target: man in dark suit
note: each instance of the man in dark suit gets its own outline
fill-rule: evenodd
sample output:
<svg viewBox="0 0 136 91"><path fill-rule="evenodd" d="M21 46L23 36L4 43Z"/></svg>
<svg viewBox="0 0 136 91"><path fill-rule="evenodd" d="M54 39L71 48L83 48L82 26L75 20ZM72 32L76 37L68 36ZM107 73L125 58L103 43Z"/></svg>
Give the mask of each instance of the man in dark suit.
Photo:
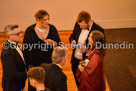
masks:
<svg viewBox="0 0 136 91"><path fill-rule="evenodd" d="M40 65L45 69L46 73L45 78L45 87L49 88L51 91L67 91L67 81L66 83L67 78L63 72L62 71L61 65L62 66L65 64L67 56L68 50L65 48L57 47L55 48L54 49L52 55L52 59L53 63L52 64L48 64L44 63Z"/></svg>
<svg viewBox="0 0 136 91"><path fill-rule="evenodd" d="M72 69L75 79L77 87L79 87L79 85L80 85L76 79L76 76L75 76L79 62L81 59L82 61L87 50L88 45L86 48L86 46L88 43L88 38L91 32L95 30L102 31L100 32L104 33L104 29L102 28L97 24L93 21L91 19L91 14L90 16L89 12L85 11L81 11L78 15L77 20L75 24L75 26L71 35L69 38L69 40L71 44L72 45L81 44L81 46L73 49L73 51L71 61L72 65Z"/></svg>
<svg viewBox="0 0 136 91"><path fill-rule="evenodd" d="M2 85L3 91L19 91L23 90L23 89L25 86L25 81L27 77L26 72L27 71L26 68L25 60L24 60L22 52L18 46L17 45L18 42L21 41L21 35L22 37L21 31L18 25L11 24L7 25L4 29L4 30L8 38L8 40L7 41L3 43L3 46L1 54L1 59L3 68L3 72Z"/></svg>

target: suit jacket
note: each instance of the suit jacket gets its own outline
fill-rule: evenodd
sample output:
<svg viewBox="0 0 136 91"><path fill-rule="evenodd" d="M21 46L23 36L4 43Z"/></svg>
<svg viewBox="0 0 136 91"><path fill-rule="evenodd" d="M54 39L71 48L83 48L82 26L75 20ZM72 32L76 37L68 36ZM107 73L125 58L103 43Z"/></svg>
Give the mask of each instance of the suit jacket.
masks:
<svg viewBox="0 0 136 91"><path fill-rule="evenodd" d="M71 40L75 40L77 44L78 42L78 41L80 34L82 30L77 22L76 21L74 28L74 29L70 37L69 38L70 43L73 41ZM90 31L89 29L89 33L87 38L85 42L87 45L88 43L88 38L91 32L95 30L99 30L100 31L104 34L104 29L94 22L93 23L91 29ZM75 49L73 49L72 58L71 57L71 62L73 62L75 51ZM85 54L84 52L83 57Z"/></svg>
<svg viewBox="0 0 136 91"><path fill-rule="evenodd" d="M10 43L11 42L6 41L3 46L1 55L1 59L3 68L3 74L2 83L3 91L19 91L24 88L25 84L25 81L27 77L26 74L26 68L24 63L23 60L20 55L15 48L10 48L14 46ZM4 48L4 45L8 46L12 46L8 48Z"/></svg>
<svg viewBox="0 0 136 91"><path fill-rule="evenodd" d="M40 65L45 69L46 76L45 74L45 87L49 88L51 91L67 91L67 83L66 82L67 78L64 73L63 73L61 68L55 64L48 64L44 63Z"/></svg>

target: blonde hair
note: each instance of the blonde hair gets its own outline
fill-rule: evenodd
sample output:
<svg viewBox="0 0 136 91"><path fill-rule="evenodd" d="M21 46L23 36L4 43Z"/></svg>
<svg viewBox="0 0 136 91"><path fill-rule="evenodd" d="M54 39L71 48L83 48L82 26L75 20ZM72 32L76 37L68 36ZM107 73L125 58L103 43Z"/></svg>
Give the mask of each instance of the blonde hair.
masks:
<svg viewBox="0 0 136 91"><path fill-rule="evenodd" d="M54 49L52 55L52 59L53 63L56 63L57 64L61 63L62 59L66 59L68 53L68 49L63 47L57 47L55 48Z"/></svg>

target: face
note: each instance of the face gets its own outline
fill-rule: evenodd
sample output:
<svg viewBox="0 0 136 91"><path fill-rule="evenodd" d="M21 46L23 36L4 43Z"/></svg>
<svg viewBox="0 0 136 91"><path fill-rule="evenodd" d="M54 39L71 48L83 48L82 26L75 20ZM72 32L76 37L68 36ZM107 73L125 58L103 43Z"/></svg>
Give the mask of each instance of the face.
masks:
<svg viewBox="0 0 136 91"><path fill-rule="evenodd" d="M81 22L78 22L79 25L81 29L85 29L89 28L90 23L89 25L89 23L91 22L87 23L84 21Z"/></svg>
<svg viewBox="0 0 136 91"><path fill-rule="evenodd" d="M91 33L88 39L88 43L90 44L93 44L92 35L92 33Z"/></svg>
<svg viewBox="0 0 136 91"><path fill-rule="evenodd" d="M49 24L49 16L47 15L45 16L44 17L44 18L37 21L41 26L43 28L47 28Z"/></svg>
<svg viewBox="0 0 136 91"><path fill-rule="evenodd" d="M19 28L15 28L14 30L10 32L9 37L9 39L15 42L20 42L21 41L22 33L21 29Z"/></svg>

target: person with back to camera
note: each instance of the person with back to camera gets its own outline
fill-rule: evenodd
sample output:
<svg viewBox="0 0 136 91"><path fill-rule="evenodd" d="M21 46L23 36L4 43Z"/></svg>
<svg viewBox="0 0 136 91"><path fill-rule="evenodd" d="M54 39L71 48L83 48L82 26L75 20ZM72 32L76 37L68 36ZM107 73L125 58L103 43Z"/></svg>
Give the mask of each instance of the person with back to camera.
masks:
<svg viewBox="0 0 136 91"><path fill-rule="evenodd" d="M52 91L67 91L67 79L66 75L62 72L62 66L65 65L67 57L68 51L68 49L67 48L57 47L55 48L54 48L52 56L52 59L53 63L51 64L47 64L45 63L41 64L41 68L42 67L44 68L46 72L45 79L45 86L51 90Z"/></svg>
<svg viewBox="0 0 136 91"><path fill-rule="evenodd" d="M80 85L78 89L78 91L105 91L106 87L105 84L104 67L104 63L105 49L100 45L104 45L106 41L105 42L104 34L101 32L97 30L93 30L95 31L92 31L88 39L89 40L89 44L93 45L92 46L92 48L90 48L87 52L85 56L87 56L84 58L86 58L85 60L81 60L78 66L78 69L76 73L77 80L79 81Z"/></svg>
<svg viewBox="0 0 136 91"><path fill-rule="evenodd" d="M45 77L46 72L45 71L42 67L32 67L32 69L31 67L27 73L27 76L30 81L30 84L37 89L35 90L37 91L51 91L49 89L45 87L44 83Z"/></svg>
<svg viewBox="0 0 136 91"><path fill-rule="evenodd" d="M87 50L86 44L87 46L88 42L88 39L89 35L92 31L96 30L101 31L104 35L104 29L97 24L92 20L91 21L91 16L89 12L85 11L81 11L78 15L77 17L77 21L76 22L72 33L70 37L69 36L69 40L71 44L72 45L76 48L73 48L73 51L71 59L72 68L72 72L73 72L77 87L79 87L80 84L79 83L76 79L76 76L75 76L78 66L80 60L85 58L84 57L84 56Z"/></svg>

